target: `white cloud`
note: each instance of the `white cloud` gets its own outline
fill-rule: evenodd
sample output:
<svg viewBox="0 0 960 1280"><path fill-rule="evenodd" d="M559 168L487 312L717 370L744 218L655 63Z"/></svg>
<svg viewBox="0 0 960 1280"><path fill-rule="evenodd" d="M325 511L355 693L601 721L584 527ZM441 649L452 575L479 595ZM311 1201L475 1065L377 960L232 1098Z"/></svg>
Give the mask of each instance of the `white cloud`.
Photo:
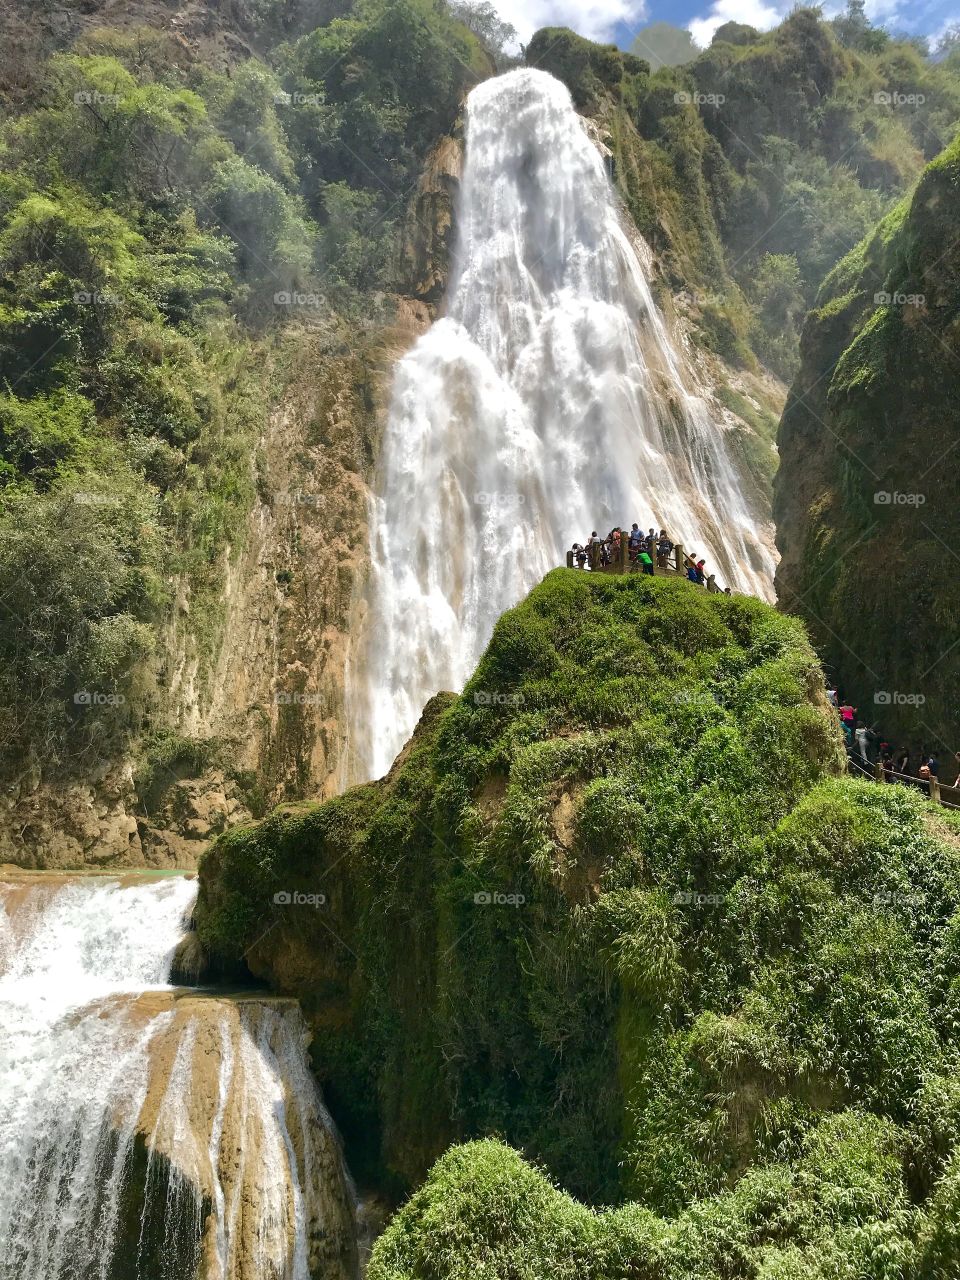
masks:
<svg viewBox="0 0 960 1280"><path fill-rule="evenodd" d="M496 7L500 17L516 27L521 42L527 42L536 30L546 26L567 26L584 36L593 40L610 41L618 23L626 23L631 30L639 30L646 22L647 9L646 0L496 0Z"/></svg>
<svg viewBox="0 0 960 1280"><path fill-rule="evenodd" d="M695 42L703 48L709 45L717 29L725 23L731 21L743 23L761 30L767 30L778 24L785 12L761 0L715 0L708 13L689 22L688 27Z"/></svg>

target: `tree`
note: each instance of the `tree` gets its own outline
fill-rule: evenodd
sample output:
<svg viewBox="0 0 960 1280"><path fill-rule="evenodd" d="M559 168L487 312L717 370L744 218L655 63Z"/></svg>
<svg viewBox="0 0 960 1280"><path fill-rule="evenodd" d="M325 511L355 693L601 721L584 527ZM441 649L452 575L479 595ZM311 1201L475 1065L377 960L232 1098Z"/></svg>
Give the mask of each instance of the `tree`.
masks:
<svg viewBox="0 0 960 1280"><path fill-rule="evenodd" d="M664 66L671 67L683 65L695 59L700 52L689 31L665 22L655 22L644 28L637 35L631 50L636 55L648 61L652 72Z"/></svg>
<svg viewBox="0 0 960 1280"><path fill-rule="evenodd" d="M508 50L518 45L518 35L516 29L509 23L502 20L490 0L464 0L451 5L450 11L453 17L462 23L480 39L490 53L499 69L509 64L513 59Z"/></svg>
<svg viewBox="0 0 960 1280"><path fill-rule="evenodd" d="M846 13L838 16L833 22L835 32L840 42L846 47L863 52L880 52L889 42L889 35L881 28L874 28L865 12L865 0L848 0Z"/></svg>

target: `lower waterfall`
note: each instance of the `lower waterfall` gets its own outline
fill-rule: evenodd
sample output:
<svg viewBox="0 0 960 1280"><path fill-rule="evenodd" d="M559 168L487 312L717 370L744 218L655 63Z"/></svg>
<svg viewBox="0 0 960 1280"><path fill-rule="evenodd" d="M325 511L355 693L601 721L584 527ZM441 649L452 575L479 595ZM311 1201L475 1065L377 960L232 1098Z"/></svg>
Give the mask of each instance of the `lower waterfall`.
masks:
<svg viewBox="0 0 960 1280"><path fill-rule="evenodd" d="M185 878L37 877L0 883L0 1187L0 1279L5 1280L353 1280L357 1270L355 1197L334 1130L308 1066L305 1027L297 1002L251 993L233 996L172 987L169 982L174 953L186 931L197 884Z"/></svg>
<svg viewBox="0 0 960 1280"><path fill-rule="evenodd" d="M388 769L433 693L463 688L503 611L517 603L549 570L563 564L566 548L623 522L655 525L707 559L723 584L771 598L775 563L769 519L752 511L727 433L699 393L691 361L677 348L651 293L645 250L627 235L604 163L564 85L541 70L521 69L482 83L469 95L457 245L445 313L398 364L371 512L371 576L356 618L348 678L350 756L340 780L347 783L380 776Z"/></svg>

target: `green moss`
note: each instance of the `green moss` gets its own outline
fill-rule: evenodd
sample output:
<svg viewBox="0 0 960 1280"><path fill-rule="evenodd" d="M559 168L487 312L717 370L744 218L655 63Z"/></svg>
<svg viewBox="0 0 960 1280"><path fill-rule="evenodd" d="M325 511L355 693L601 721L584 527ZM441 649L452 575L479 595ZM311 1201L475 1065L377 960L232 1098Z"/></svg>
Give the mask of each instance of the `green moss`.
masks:
<svg viewBox="0 0 960 1280"><path fill-rule="evenodd" d="M932 853L912 798L823 781L841 765L835 725L813 699L821 678L800 629L755 600L709 596L681 581L598 578L559 570L499 623L488 651L460 699L432 704L412 749L388 780L316 808L285 814L221 840L205 864L197 922L207 945L299 995L319 1028L315 1057L349 1132L366 1134L363 1157L381 1176L412 1184L452 1137L498 1132L544 1159L557 1176L593 1200L639 1193L661 1209L717 1192L730 1173L768 1148L749 1139L725 1102L715 1050L705 1057L705 1010L723 1018L741 1008L739 1042L767 1046L747 1075L775 1111L806 1097L798 1083L817 1061L828 1079L826 1097L855 1085L881 1111L899 1115L933 1044L917 978L922 920L891 923L871 905L898 865L903 884ZM840 897L836 823L847 823L863 850L843 864L864 896L849 926L819 905L825 891ZM273 911L273 894L296 890L328 893L325 914ZM816 1012L828 974L863 971L825 1022ZM886 1044L914 1063L896 1085L886 1076ZM876 1031L836 1039L870 1005ZM915 1024L909 1056L902 1026L903 1008ZM872 971L877 987L870 1004L863 984ZM940 900L953 891L941 880L931 889ZM811 853L781 852L801 838ZM674 1154L653 1176L666 1143Z"/></svg>
<svg viewBox="0 0 960 1280"><path fill-rule="evenodd" d="M775 506L785 558L778 579L784 606L804 615L832 670L867 722L877 722L894 745L953 755L960 718L952 690L960 666L953 643L960 614L960 596L944 563L960 535L956 470L950 463L960 289L955 198L960 151L956 142L922 174L915 190L831 273L803 332L803 363L785 411L780 432L781 471Z"/></svg>

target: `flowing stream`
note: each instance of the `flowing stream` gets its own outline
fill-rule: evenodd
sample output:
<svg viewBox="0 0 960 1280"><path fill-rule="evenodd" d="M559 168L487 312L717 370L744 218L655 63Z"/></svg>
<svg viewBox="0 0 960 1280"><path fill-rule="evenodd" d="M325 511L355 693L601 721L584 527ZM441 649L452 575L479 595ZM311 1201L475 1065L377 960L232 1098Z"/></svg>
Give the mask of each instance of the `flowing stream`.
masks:
<svg viewBox="0 0 960 1280"><path fill-rule="evenodd" d="M17 1280L349 1280L355 1273L354 1199L332 1126L307 1063L303 1020L296 1003L263 996L227 998L169 986L171 965L196 897L196 882L186 879L25 878L0 886L0 1279Z"/></svg>
<svg viewBox="0 0 960 1280"><path fill-rule="evenodd" d="M439 689L461 690L489 639L496 619L563 559L571 544L621 523L665 527L676 541L706 557L721 583L770 598L774 567L769 530L747 502L723 427L714 420L650 293L646 257L626 233L602 158L562 84L542 71L521 69L480 84L468 99L466 162L460 197L458 239L445 314L398 364L371 516L371 576L354 627L356 639L347 676L351 751L344 782L383 775L414 727L425 702Z"/></svg>

